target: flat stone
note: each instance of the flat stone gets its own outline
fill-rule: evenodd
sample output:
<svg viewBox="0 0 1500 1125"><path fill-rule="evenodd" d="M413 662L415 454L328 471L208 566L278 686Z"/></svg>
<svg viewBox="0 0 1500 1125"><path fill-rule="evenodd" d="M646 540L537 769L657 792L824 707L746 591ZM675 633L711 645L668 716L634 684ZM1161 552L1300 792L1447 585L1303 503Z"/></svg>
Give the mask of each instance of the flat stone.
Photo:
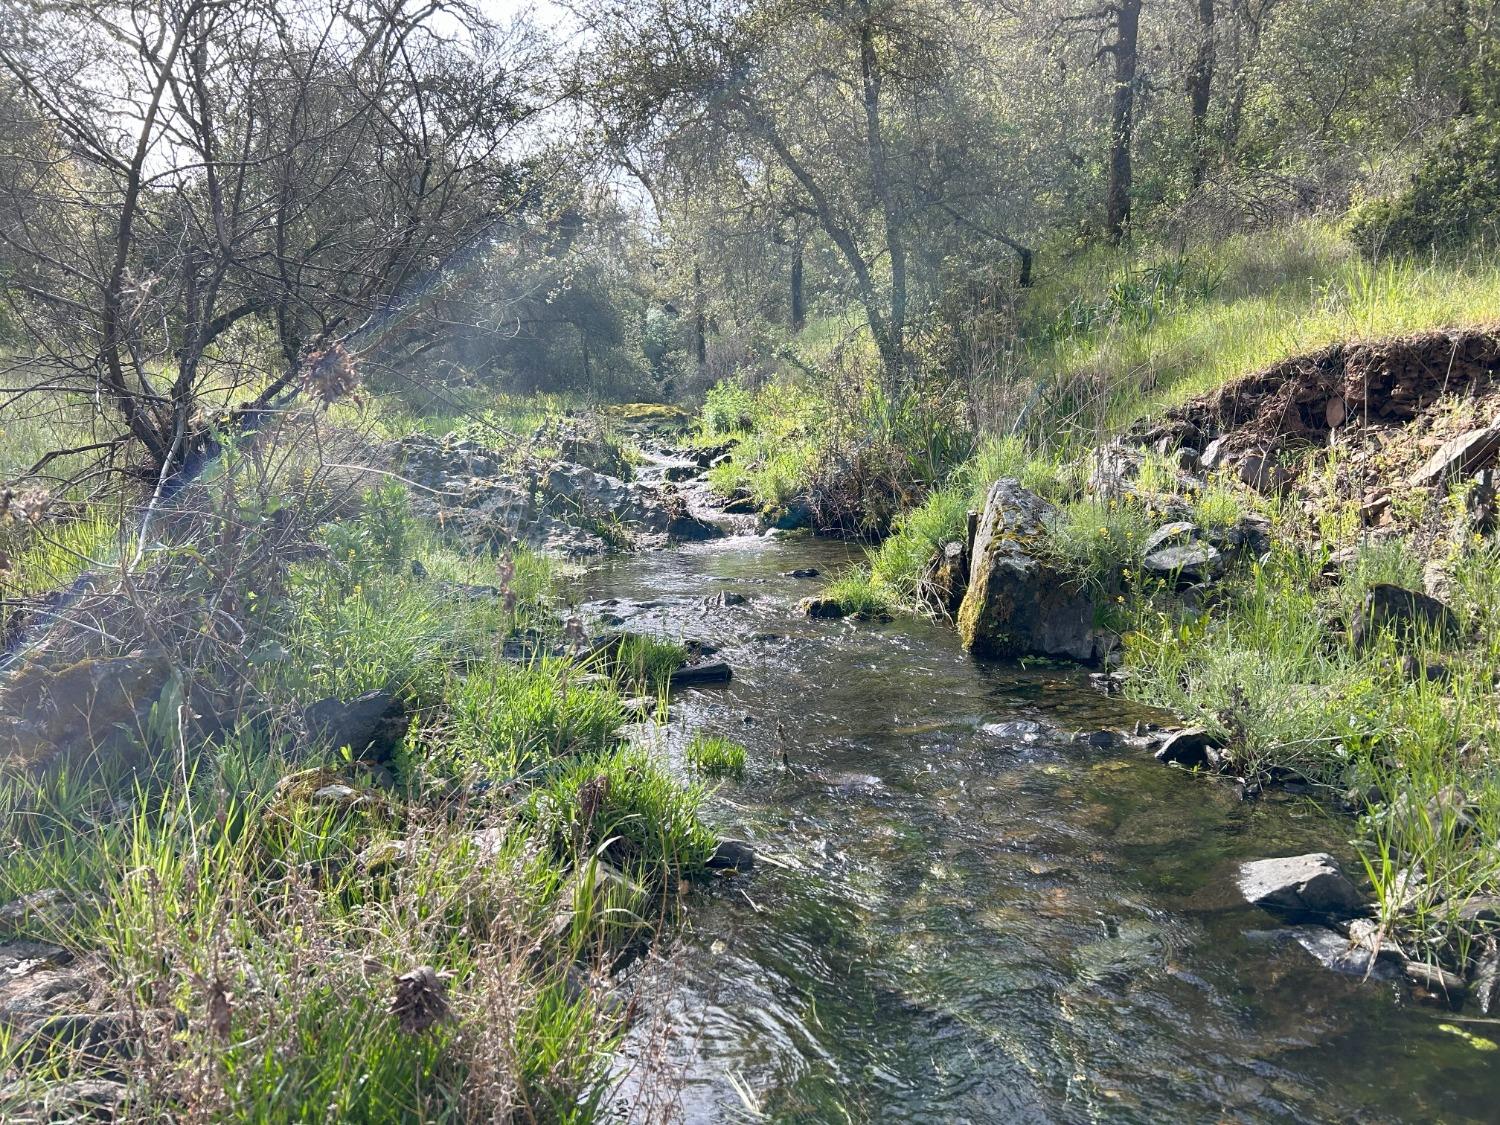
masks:
<svg viewBox="0 0 1500 1125"><path fill-rule="evenodd" d="M1237 884L1247 902L1287 918L1349 918L1366 911L1366 900L1343 873L1334 858L1325 853L1311 853L1303 855L1248 861L1240 865Z"/></svg>
<svg viewBox="0 0 1500 1125"><path fill-rule="evenodd" d="M810 579L819 577L821 572L816 567L808 567L806 568L799 568L784 572L783 576L795 579Z"/></svg>
<svg viewBox="0 0 1500 1125"><path fill-rule="evenodd" d="M1146 541L1141 550L1141 556L1146 557L1168 546L1185 546L1206 537L1204 531L1191 521L1173 521L1158 528Z"/></svg>
<svg viewBox="0 0 1500 1125"><path fill-rule="evenodd" d="M1500 419L1487 427L1467 432L1444 443L1423 466L1410 476L1409 484L1419 487L1435 486L1453 478L1479 471L1493 463L1500 452Z"/></svg>
<svg viewBox="0 0 1500 1125"><path fill-rule="evenodd" d="M1223 571L1223 556L1218 549L1207 543L1193 543L1185 545L1164 547L1149 554L1143 560L1144 569L1158 576L1175 578L1180 583L1195 583L1210 580Z"/></svg>
<svg viewBox="0 0 1500 1125"><path fill-rule="evenodd" d="M1389 959L1377 956L1369 949L1323 926L1299 926L1290 931L1293 940L1325 967L1337 973L1362 978L1395 979L1400 970Z"/></svg>

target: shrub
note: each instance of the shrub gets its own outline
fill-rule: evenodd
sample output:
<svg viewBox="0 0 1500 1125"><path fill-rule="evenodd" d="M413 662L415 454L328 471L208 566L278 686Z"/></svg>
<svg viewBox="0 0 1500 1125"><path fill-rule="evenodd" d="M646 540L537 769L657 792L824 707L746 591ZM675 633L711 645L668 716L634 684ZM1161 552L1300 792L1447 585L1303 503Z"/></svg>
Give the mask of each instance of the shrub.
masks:
<svg viewBox="0 0 1500 1125"><path fill-rule="evenodd" d="M1495 230L1500 212L1500 120L1480 118L1462 122L1427 155L1405 189L1394 197L1368 202L1353 212L1350 235L1366 254L1402 253L1463 244Z"/></svg>

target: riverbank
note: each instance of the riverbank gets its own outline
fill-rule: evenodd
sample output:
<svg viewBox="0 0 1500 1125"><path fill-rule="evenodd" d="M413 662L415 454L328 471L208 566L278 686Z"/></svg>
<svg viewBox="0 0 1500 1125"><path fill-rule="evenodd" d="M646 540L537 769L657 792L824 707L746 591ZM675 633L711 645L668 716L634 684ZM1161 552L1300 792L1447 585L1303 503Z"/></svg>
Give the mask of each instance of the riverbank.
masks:
<svg viewBox="0 0 1500 1125"><path fill-rule="evenodd" d="M7 1120L100 1119L593 1119L614 1086L615 1052L641 994L618 975L671 931L702 887L754 862L747 851L722 845L701 814L706 789L627 737L630 724L660 709L693 655L666 639L585 634L560 597L570 577L561 550L602 550L598 504L635 540L714 531L674 506L668 489L606 477L580 462L625 466L595 421L550 419L543 453L414 438L393 448L310 413L289 417L257 444L234 448L157 512L144 551L108 536L93 545L94 569L63 595L8 588L10 663L0 684L4 843L0 866L0 1052L5 1078L0 1109ZM56 509L10 511L9 542L23 560L57 548ZM547 469L527 497L533 462Z"/></svg>

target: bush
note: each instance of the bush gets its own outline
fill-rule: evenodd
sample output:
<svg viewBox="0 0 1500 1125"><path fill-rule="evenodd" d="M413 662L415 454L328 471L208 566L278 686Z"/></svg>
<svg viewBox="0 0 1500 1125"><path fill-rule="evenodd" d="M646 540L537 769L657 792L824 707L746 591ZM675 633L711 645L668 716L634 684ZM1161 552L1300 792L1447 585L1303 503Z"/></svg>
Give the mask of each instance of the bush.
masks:
<svg viewBox="0 0 1500 1125"><path fill-rule="evenodd" d="M1352 214L1351 236L1365 253L1374 256L1461 245L1495 231L1500 223L1500 120L1480 118L1461 123L1427 155L1405 189L1395 197L1368 202Z"/></svg>

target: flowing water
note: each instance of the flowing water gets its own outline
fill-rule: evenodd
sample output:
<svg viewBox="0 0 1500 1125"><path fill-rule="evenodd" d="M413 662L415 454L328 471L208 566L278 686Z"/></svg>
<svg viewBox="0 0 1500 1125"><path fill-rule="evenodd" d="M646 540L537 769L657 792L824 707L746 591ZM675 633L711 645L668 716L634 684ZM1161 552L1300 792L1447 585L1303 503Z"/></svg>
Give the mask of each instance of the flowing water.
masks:
<svg viewBox="0 0 1500 1125"><path fill-rule="evenodd" d="M1229 787L1157 765L1138 749L1092 747L1072 733L1126 727L1151 714L1092 692L1083 673L968 660L949 629L905 619L888 624L808 621L793 606L821 583L781 576L796 566L837 573L858 551L836 543L749 536L609 560L585 576L585 610L623 617L626 628L712 642L736 671L731 685L678 693L661 739L674 761L697 726L743 741L751 753L746 779L722 784L709 803L716 826L767 856L754 873L694 894L686 928L650 991L655 1018L641 1019L626 1052L676 1069L680 1110L688 1121L1494 1121L1500 1118L1500 1027L1468 1022L1404 998L1397 984L1343 978L1321 967L1268 916L1237 901L1231 879L1237 860L1324 849L1348 832L1305 801L1240 802ZM709 607L705 601L723 590L748 596L747 606Z"/></svg>

